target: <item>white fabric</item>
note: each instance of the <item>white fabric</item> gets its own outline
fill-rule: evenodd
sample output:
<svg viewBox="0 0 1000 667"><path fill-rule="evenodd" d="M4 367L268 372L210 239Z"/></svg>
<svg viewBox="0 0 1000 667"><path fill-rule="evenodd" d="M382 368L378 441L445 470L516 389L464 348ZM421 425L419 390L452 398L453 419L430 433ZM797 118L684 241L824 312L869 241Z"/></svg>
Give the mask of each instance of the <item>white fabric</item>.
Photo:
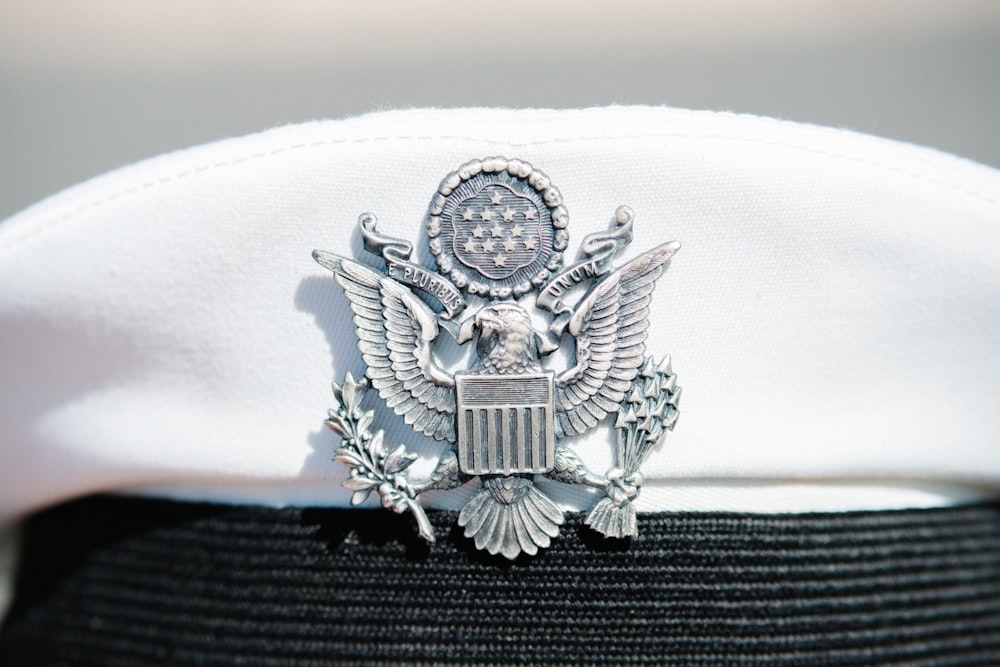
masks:
<svg viewBox="0 0 1000 667"><path fill-rule="evenodd" d="M471 158L499 155L526 160L552 177L568 207L571 252L588 232L607 229L616 206L627 203L635 212L635 237L618 262L669 239L684 244L654 293L649 354L671 354L684 394L678 427L644 468L651 485L640 499L640 509L669 509L677 489L756 487L903 489L906 498L943 485L996 490L1000 474L1000 172L936 152L855 134L744 116L643 108L613 108L577 111L438 110L394 112L282 128L163 156L73 188L0 224L0 515L10 518L81 493L110 490L281 504L344 505L350 494L339 486L347 471L330 460L338 438L322 425L332 401L329 380L363 371L343 290L309 256L314 247L356 257L363 254L355 225L360 212L374 211L384 232L415 241L419 257L430 265L422 226L430 198L444 176ZM415 473L428 472L442 445L414 434L373 395L378 427L421 454ZM576 450L599 473L613 461L609 426L577 440ZM814 507L790 494L756 509L775 511ZM873 509L898 503L861 492ZM437 493L430 504L451 507L457 502ZM697 492L687 494L684 509L698 509Z"/></svg>

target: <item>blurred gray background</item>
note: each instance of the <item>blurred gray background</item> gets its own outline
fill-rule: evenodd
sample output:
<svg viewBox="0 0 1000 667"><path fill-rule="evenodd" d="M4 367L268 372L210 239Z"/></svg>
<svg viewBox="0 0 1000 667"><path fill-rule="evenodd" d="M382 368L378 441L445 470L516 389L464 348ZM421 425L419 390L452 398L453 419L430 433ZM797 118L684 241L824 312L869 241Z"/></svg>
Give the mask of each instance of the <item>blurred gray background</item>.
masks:
<svg viewBox="0 0 1000 667"><path fill-rule="evenodd" d="M73 184L106 171L166 151L297 121L341 117L384 108L463 105L569 107L627 103L736 111L841 127L935 147L1000 167L1000 2L989 0L882 0L714 2L604 2L362 2L182 0L168 2L28 0L0 0L0 218Z"/></svg>

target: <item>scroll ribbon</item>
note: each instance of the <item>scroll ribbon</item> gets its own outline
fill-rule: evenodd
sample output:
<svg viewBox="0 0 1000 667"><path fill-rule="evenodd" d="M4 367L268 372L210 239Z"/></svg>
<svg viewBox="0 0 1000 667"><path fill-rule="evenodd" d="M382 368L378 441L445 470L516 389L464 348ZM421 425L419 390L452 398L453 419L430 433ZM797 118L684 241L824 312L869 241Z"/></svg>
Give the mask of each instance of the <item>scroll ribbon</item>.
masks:
<svg viewBox="0 0 1000 667"><path fill-rule="evenodd" d="M621 206L615 212L616 227L613 231L591 234L585 237L580 248L586 258L568 267L550 279L537 297L536 305L556 315L565 315L571 313L571 308L560 299L580 282L600 276L611 268L611 260L616 252L632 241L633 212L629 207Z"/></svg>
<svg viewBox="0 0 1000 667"><path fill-rule="evenodd" d="M358 222L365 250L382 257L386 261L388 276L399 282L422 291L437 300L445 310L438 316L444 320L449 320L466 307L466 302L457 287L447 279L410 261L413 247L408 241L388 236L377 232L377 218L372 213L363 213Z"/></svg>

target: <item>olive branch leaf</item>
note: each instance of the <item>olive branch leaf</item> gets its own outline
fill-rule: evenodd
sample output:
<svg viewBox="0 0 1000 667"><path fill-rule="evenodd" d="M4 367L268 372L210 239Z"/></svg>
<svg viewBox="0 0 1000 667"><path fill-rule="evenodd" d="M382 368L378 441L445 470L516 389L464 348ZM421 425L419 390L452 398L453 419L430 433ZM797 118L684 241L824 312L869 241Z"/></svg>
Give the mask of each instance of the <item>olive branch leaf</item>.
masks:
<svg viewBox="0 0 1000 667"><path fill-rule="evenodd" d="M417 492L410 483L405 471L418 457L408 453L403 444L390 451L386 450L383 430L378 430L373 434L370 429L374 420L374 410L363 411L360 406L370 385L365 377L357 380L348 372L342 385L331 383L337 407L329 410L326 425L342 438L341 447L336 450L333 460L351 468L349 478L342 485L352 491L351 505L358 505L367 500L373 491L378 491L382 506L400 514L409 509L416 519L420 536L428 542L435 542L433 529L423 508L416 500Z"/></svg>

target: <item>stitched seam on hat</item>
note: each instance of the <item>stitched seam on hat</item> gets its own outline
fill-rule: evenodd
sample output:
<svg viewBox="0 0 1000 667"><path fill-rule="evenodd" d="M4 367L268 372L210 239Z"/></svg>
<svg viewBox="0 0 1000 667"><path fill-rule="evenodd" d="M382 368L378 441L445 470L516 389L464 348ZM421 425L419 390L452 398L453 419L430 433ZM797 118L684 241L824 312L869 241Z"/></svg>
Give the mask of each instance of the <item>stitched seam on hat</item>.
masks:
<svg viewBox="0 0 1000 667"><path fill-rule="evenodd" d="M498 144L509 147L525 147L586 141L652 139L711 139L725 141L736 141L796 150L878 168L934 185L942 187L990 204L998 204L998 199L976 190L969 189L923 173L884 162L864 159L850 154L824 150L807 144L782 142L733 134L682 132L609 135L608 134L554 138L520 143L456 135L390 135L349 139L335 138L298 142L267 151L254 153L182 170L171 175L149 180L123 189L80 206L74 210L41 223L0 247L0 251L10 252L39 235L75 217L124 197L211 170L221 169L297 150L343 144L356 144L389 141L463 141L478 142L485 145Z"/></svg>

